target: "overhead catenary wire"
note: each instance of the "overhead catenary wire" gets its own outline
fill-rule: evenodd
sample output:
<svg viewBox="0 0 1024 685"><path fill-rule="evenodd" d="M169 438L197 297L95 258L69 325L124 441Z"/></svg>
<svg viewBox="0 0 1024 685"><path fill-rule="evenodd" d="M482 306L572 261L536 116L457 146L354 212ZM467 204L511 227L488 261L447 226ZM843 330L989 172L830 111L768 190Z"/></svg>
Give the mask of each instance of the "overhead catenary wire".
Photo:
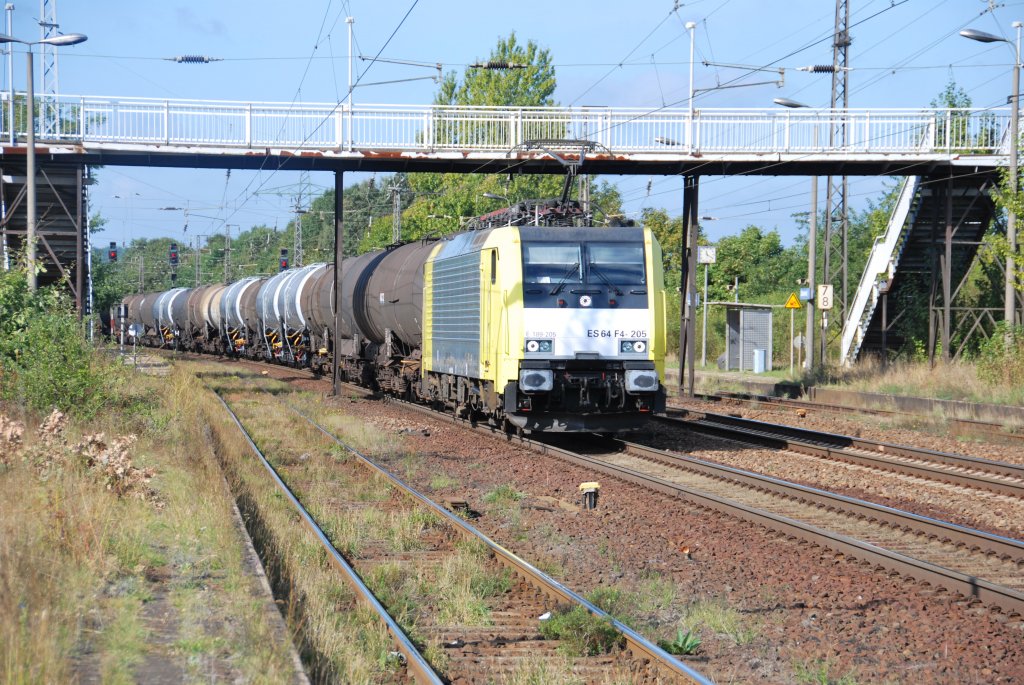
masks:
<svg viewBox="0 0 1024 685"><path fill-rule="evenodd" d="M878 11L871 14L870 15L851 24L851 28L854 26L861 24L880 15L881 14L894 8L904 3L908 0L903 0L903 2L896 3L896 2L891 3L890 5ZM786 59L793 56L797 54L809 46L805 46L797 50L793 51L786 56L770 64L776 63L782 59ZM886 67L875 67L878 69L887 71L890 68ZM934 44L936 44L942 40L950 34L945 34L947 35L937 40ZM824 37L827 38L832 35L831 31ZM961 26L949 33L952 33L958 30L963 27ZM671 179L666 179L663 181L659 181L658 184L665 182ZM945 68L942 66L937 66L933 68ZM727 83L730 83L738 79L731 79L733 80ZM819 40L815 42L821 42L821 38ZM644 197L649 197L650 193ZM913 58L912 55L908 60ZM981 12L981 14L985 14L985 12ZM889 38L890 36L896 34L890 34ZM920 52L916 54L923 54ZM808 85L804 88L809 87ZM795 92L800 92L799 90Z"/></svg>
<svg viewBox="0 0 1024 685"><path fill-rule="evenodd" d="M326 58L321 54L317 54L315 55L311 55L310 58L317 59ZM623 66L629 66L633 63L637 63L628 60L627 62L620 62L625 64ZM945 69L945 66L935 66L931 69ZM917 69L927 69L930 67L911 67ZM888 68L884 67L872 68L875 69L884 70ZM977 67L980 68L980 66L969 66L965 68L971 68L973 69ZM645 66L648 69L650 69L649 61ZM721 3L718 7L724 6L727 3ZM707 21L705 22L706 30L708 27ZM687 6L691 6L691 3L687 3ZM337 6L336 6L331 9L337 9ZM701 40L700 43L706 42ZM710 46L708 46L702 46L706 48ZM663 68L663 76L665 71ZM858 83L862 80L858 79ZM716 4L714 3L707 3L710 4ZM879 5L873 5L877 7ZM704 6L708 6L707 4ZM324 52L323 50L320 52Z"/></svg>
<svg viewBox="0 0 1024 685"><path fill-rule="evenodd" d="M677 7L674 7L657 25L650 30L647 35L636 44L627 54L623 59L623 61L627 59L633 54L676 12ZM618 65L611 67L604 75L599 78L569 103L569 107L578 102L614 72Z"/></svg>
<svg viewBox="0 0 1024 685"><path fill-rule="evenodd" d="M387 39L378 51L374 59L376 59L387 47L406 21L420 0L413 0L409 8ZM321 120L304 139L300 146L306 143L325 123L331 119L341 104L340 100ZM357 86L361 80L373 65L373 60L369 65L361 72L352 87ZM279 162L276 169L271 170L271 177L280 169L283 162ZM257 187L257 192L269 179L269 178ZM242 193L246 193L251 186L251 182ZM266 159L260 167L261 170L265 167ZM231 217L232 215L225 219L225 224ZM243 204L248 200L246 199Z"/></svg>

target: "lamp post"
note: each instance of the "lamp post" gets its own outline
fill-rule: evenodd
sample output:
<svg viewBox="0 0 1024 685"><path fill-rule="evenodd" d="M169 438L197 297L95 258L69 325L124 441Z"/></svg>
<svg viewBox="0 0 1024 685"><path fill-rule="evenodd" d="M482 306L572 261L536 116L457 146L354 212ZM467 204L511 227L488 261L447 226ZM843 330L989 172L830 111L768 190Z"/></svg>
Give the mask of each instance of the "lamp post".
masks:
<svg viewBox="0 0 1024 685"><path fill-rule="evenodd" d="M1015 20L1012 25L1016 30L1016 39L1015 43L996 35L968 28L960 31L960 36L984 43L1003 42L1012 46L1015 55L1012 76L1010 131L1009 170L1009 184L1014 194L1018 193L1018 159L1019 115L1020 110L1019 95L1019 86L1021 51L1021 29L1024 23ZM1007 239L1009 250L1006 260L1004 302L1004 318L1011 327L1015 323L1016 313L1015 270L1015 253L1017 248L1016 215L1011 206L1008 211L1007 224Z"/></svg>
<svg viewBox="0 0 1024 685"><path fill-rule="evenodd" d="M26 101L27 108L26 137L26 253L28 289L35 292L37 286L36 265L36 178L34 89L34 74L32 46L40 44L59 46L68 46L87 41L87 36L80 34L63 34L32 42L24 41L8 35L0 34L0 43L19 43L27 46L27 74Z"/></svg>
<svg viewBox="0 0 1024 685"><path fill-rule="evenodd" d="M816 277L816 266L817 208L818 176L812 176L811 191L811 207L809 217L808 255L808 272L807 281L810 296L807 303L805 338L805 365L808 372L812 372L814 367L814 337ZM772 101L778 105L790 108L807 108L806 104L786 98L776 98ZM813 145L817 146L817 125L814 129L815 138Z"/></svg>

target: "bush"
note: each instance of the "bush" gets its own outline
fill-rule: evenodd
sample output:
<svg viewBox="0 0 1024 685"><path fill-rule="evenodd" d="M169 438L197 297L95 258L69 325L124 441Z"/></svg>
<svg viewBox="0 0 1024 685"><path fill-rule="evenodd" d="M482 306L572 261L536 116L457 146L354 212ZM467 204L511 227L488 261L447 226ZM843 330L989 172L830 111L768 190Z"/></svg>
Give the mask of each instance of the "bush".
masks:
<svg viewBox="0 0 1024 685"><path fill-rule="evenodd" d="M982 380L991 385L1004 384L1017 387L1024 385L1024 327L1018 326L1011 327L1005 322L999 322L992 336L981 347L977 364L977 374Z"/></svg>
<svg viewBox="0 0 1024 685"><path fill-rule="evenodd" d="M54 408L85 418L95 416L103 406L116 395L110 381L120 375L113 372L110 364L101 359L82 333L81 325L65 291L59 286L41 289L34 293L28 292L24 270L13 270L0 273L0 391L4 398L18 402L35 411L44 412Z"/></svg>

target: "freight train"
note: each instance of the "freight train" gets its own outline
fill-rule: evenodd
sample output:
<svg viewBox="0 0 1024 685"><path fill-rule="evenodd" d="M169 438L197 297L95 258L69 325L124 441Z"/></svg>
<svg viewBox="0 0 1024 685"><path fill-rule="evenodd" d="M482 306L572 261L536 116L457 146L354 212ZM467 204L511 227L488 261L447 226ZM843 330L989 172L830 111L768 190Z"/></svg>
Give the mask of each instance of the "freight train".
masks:
<svg viewBox="0 0 1024 685"><path fill-rule="evenodd" d="M592 227L576 201L526 201L474 220L465 231L448 237L404 243L344 260L339 294L335 299L335 270L332 264L314 264L284 271L271 277L249 277L227 284L127 296L127 331L141 344L271 361L327 372L335 354L343 378L392 395L447 408L461 417L492 423L510 432L563 431L617 432L641 427L649 414L665 411L664 362L666 347L666 311L661 248L649 229L631 225ZM340 304L340 329L334 338L335 301Z"/></svg>

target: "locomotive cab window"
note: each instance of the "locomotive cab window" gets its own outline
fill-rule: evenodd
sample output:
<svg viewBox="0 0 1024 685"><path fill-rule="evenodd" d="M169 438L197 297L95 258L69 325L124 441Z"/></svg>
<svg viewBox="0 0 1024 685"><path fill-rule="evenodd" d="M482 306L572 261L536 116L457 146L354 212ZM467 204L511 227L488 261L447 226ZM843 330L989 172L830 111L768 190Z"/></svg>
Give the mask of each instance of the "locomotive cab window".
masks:
<svg viewBox="0 0 1024 685"><path fill-rule="evenodd" d="M579 244L540 243L532 244L523 244L523 278L525 283L534 284L582 283L582 270L581 249Z"/></svg>
<svg viewBox="0 0 1024 685"><path fill-rule="evenodd" d="M617 285L646 285L644 254L644 247L640 244L618 243L592 243L587 245L587 260L588 282L599 283L606 280Z"/></svg>

